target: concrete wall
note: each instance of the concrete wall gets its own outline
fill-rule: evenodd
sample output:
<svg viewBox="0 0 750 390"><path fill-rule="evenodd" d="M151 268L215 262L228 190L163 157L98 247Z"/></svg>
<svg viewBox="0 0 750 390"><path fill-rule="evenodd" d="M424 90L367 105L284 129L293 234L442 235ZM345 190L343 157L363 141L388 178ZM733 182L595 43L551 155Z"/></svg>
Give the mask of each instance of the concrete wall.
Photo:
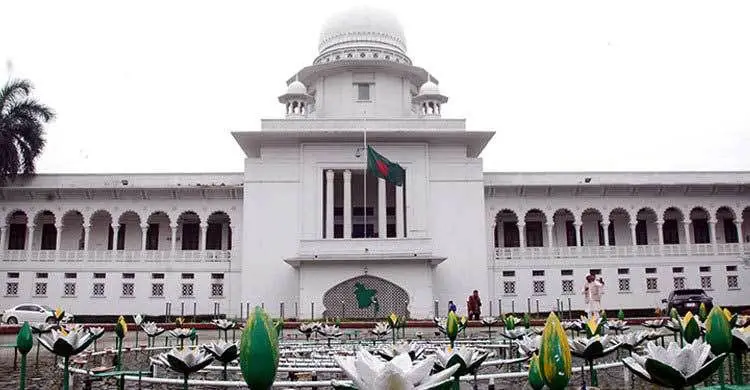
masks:
<svg viewBox="0 0 750 390"><path fill-rule="evenodd" d="M313 116L321 118L350 117L360 117L366 111L368 116L375 117L398 117L409 116L411 112L411 91L418 88L399 75L383 72L364 72L353 70L319 78L315 84L316 94L316 110ZM359 101L356 83L370 83L371 101Z"/></svg>

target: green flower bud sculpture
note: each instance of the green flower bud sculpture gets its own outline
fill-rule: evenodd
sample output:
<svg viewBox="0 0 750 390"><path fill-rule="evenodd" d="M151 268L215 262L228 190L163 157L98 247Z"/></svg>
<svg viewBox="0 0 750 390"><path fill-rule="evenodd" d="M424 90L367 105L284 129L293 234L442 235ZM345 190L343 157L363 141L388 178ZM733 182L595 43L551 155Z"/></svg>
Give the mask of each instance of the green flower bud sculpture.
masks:
<svg viewBox="0 0 750 390"><path fill-rule="evenodd" d="M539 360L539 356L535 353L530 360L528 378L530 387L534 390L540 390L544 388L545 383L541 373Z"/></svg>
<svg viewBox="0 0 750 390"><path fill-rule="evenodd" d="M396 336L397 329L399 324L399 316L393 312L386 318L386 321L391 329L392 336L392 340L393 344L395 344Z"/></svg>
<svg viewBox="0 0 750 390"><path fill-rule="evenodd" d="M690 311L687 313L680 323L682 336L687 343L691 343L700 337L700 328L696 320L696 319Z"/></svg>
<svg viewBox="0 0 750 390"><path fill-rule="evenodd" d="M554 313L550 313L543 330L539 358L539 365L543 380L551 390L561 390L565 388L569 382L572 371L572 360L569 343L565 332L558 318Z"/></svg>
<svg viewBox="0 0 750 390"><path fill-rule="evenodd" d="M618 320L623 321L625 319L625 315L623 310L621 308L618 312Z"/></svg>
<svg viewBox="0 0 750 390"><path fill-rule="evenodd" d="M282 338L283 329L284 325L284 321L283 318L279 318L278 321L274 322L274 327L277 333L278 338Z"/></svg>
<svg viewBox="0 0 750 390"><path fill-rule="evenodd" d="M454 312L450 311L448 314L446 322L446 334L450 341L451 350L454 347L455 341L459 331L459 321L457 317Z"/></svg>
<svg viewBox="0 0 750 390"><path fill-rule="evenodd" d="M707 317L707 310L706 308L705 303L701 303L699 309L698 316L699 314L699 319L703 322L705 322Z"/></svg>
<svg viewBox="0 0 750 390"><path fill-rule="evenodd" d="M525 313L523 319L523 324L524 328L529 329L530 327L530 317L528 313Z"/></svg>
<svg viewBox="0 0 750 390"><path fill-rule="evenodd" d="M706 329L705 340L711 347L711 351L714 355L718 356L731 351L732 341L731 327L722 309L718 306L714 306L707 316L705 325ZM722 386L724 383L724 377L723 360L719 368L719 381Z"/></svg>
<svg viewBox="0 0 750 390"><path fill-rule="evenodd" d="M117 369L119 372L122 368L122 354L123 342L128 330L127 325L125 321L123 316L119 316L114 329L116 336L117 360Z"/></svg>
<svg viewBox="0 0 750 390"><path fill-rule="evenodd" d="M254 311L250 316L241 337L240 352L240 365L244 380L251 390L266 390L270 389L275 379L279 360L278 343L278 337L269 317L261 308L256 306Z"/></svg>
<svg viewBox="0 0 750 390"><path fill-rule="evenodd" d="M24 322L23 326L20 329L16 339L16 345L18 350L21 354L20 368L19 387L20 390L24 390L26 381L26 359L28 352L30 352L33 346L33 340L31 328L28 322Z"/></svg>

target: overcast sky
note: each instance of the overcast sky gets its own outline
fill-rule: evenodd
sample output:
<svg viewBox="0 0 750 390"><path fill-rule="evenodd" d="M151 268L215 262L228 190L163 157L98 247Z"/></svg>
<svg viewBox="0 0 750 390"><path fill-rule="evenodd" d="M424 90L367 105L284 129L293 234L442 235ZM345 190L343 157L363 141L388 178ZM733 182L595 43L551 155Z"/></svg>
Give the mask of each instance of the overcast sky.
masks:
<svg viewBox="0 0 750 390"><path fill-rule="evenodd" d="M750 1L706 1L511 1L478 2L379 0L378 7L394 12L403 24L411 61L439 78L442 92L450 97L442 116L466 118L469 130L493 130L498 132L483 154L485 171L646 170L750 170ZM229 131L259 130L259 119L282 117L284 108L275 99L285 91L285 80L315 59L319 32L326 18L363 1L134 1L110 2L1 0L0 5L0 82L8 78L7 61L12 61L11 75L33 81L38 98L56 110L59 118L47 128L47 146L37 165L40 172L189 172L242 171L243 155Z"/></svg>

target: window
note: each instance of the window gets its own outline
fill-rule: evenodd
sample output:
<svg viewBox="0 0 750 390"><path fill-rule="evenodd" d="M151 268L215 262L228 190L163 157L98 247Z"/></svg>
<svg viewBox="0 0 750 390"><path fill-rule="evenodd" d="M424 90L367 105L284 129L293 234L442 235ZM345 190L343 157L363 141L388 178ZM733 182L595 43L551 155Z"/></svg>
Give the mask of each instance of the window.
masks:
<svg viewBox="0 0 750 390"><path fill-rule="evenodd" d="M737 270L737 266L735 265L729 265L731 266L726 266L726 271L731 272L736 272Z"/></svg>
<svg viewBox="0 0 750 390"><path fill-rule="evenodd" d="M699 267L699 272L711 272L711 267L709 266L703 266Z"/></svg>
<svg viewBox="0 0 750 390"><path fill-rule="evenodd" d="M673 273L683 273L684 271L684 267L673 267L672 270Z"/></svg>
<svg viewBox="0 0 750 390"><path fill-rule="evenodd" d="M636 227L636 245L647 245L648 243L647 228L645 220L637 220Z"/></svg>
<svg viewBox="0 0 750 390"><path fill-rule="evenodd" d="M573 276L573 270L569 269L565 269L561 270L561 276Z"/></svg>
<svg viewBox="0 0 750 390"><path fill-rule="evenodd" d="M162 283L152 283L152 297L163 297L164 295L164 284Z"/></svg>
<svg viewBox="0 0 750 390"><path fill-rule="evenodd" d="M93 286L92 296L97 297L103 297L104 295L105 288L105 284L103 283L94 283Z"/></svg>
<svg viewBox="0 0 750 390"><path fill-rule="evenodd" d="M540 295L545 294L545 281L543 280L534 280L533 283L533 293L537 295Z"/></svg>
<svg viewBox="0 0 750 390"><path fill-rule="evenodd" d="M24 250L27 231L27 224L14 224L9 224L8 237L8 245L7 249L12 250Z"/></svg>
<svg viewBox="0 0 750 390"><path fill-rule="evenodd" d="M122 286L122 296L125 297L130 297L134 296L134 283L123 283Z"/></svg>
<svg viewBox="0 0 750 390"><path fill-rule="evenodd" d="M76 283L70 282L66 283L64 283L64 296L67 297L74 297L76 294Z"/></svg>
<svg viewBox="0 0 750 390"><path fill-rule="evenodd" d="M503 222L504 247L520 247L520 239L518 227L516 222Z"/></svg>
<svg viewBox="0 0 750 390"><path fill-rule="evenodd" d="M703 288L705 290L710 290L712 289L712 285L711 276L701 276L701 288Z"/></svg>
<svg viewBox="0 0 750 390"><path fill-rule="evenodd" d="M182 273L181 276L182 279L194 279L194 274L192 273Z"/></svg>
<svg viewBox="0 0 750 390"><path fill-rule="evenodd" d="M55 250L56 245L57 229L54 224L43 224L42 227L41 243L40 250Z"/></svg>
<svg viewBox="0 0 750 390"><path fill-rule="evenodd" d="M357 100L360 101L371 101L370 84L366 83L358 83L357 85L356 83L357 91Z"/></svg>
<svg viewBox="0 0 750 390"><path fill-rule="evenodd" d="M545 274L544 270L532 270L532 276L544 276Z"/></svg>
<svg viewBox="0 0 750 390"><path fill-rule="evenodd" d="M21 276L20 275L18 272L8 272L7 274L7 278L12 279L17 279Z"/></svg>
<svg viewBox="0 0 750 390"><path fill-rule="evenodd" d="M46 296L47 294L47 283L45 282L38 282L36 283L35 284L35 296Z"/></svg>
<svg viewBox="0 0 750 390"><path fill-rule="evenodd" d="M193 285L192 283L183 283L181 286L181 296L184 297L192 297L193 295L194 290Z"/></svg>
<svg viewBox="0 0 750 390"><path fill-rule="evenodd" d="M614 246L616 245L615 236L615 232L614 223L610 223L608 226L608 232L609 244L610 246Z"/></svg>
<svg viewBox="0 0 750 390"><path fill-rule="evenodd" d="M212 279L224 279L224 274L222 273L212 273L211 276Z"/></svg>
<svg viewBox="0 0 750 390"><path fill-rule="evenodd" d="M566 220L566 236L567 246L577 246L576 235L576 233L574 225L574 221L572 221L568 220L567 222Z"/></svg>
<svg viewBox="0 0 750 390"><path fill-rule="evenodd" d="M629 268L618 268L618 274L621 275L625 275L629 274Z"/></svg>
<svg viewBox="0 0 750 390"><path fill-rule="evenodd" d="M222 224L218 223L208 223L206 234L206 250L221 250L222 242Z"/></svg>
<svg viewBox="0 0 750 390"><path fill-rule="evenodd" d="M6 285L6 295L9 296L17 296L18 294L18 282L8 282Z"/></svg>
<svg viewBox="0 0 750 390"><path fill-rule="evenodd" d="M728 243L738 243L739 241L738 233L733 219L729 218L724 218L723 221L724 232L725 242Z"/></svg>
<svg viewBox="0 0 750 390"><path fill-rule="evenodd" d="M104 273L94 273L93 275L94 279L104 279L106 278L106 274Z"/></svg>
<svg viewBox="0 0 750 390"><path fill-rule="evenodd" d="M736 275L728 275L727 277L727 281L728 289L732 290L739 289L738 276Z"/></svg>
<svg viewBox="0 0 750 390"><path fill-rule="evenodd" d="M64 276L67 279L73 279L77 278L77 273L65 273Z"/></svg>
<svg viewBox="0 0 750 390"><path fill-rule="evenodd" d="M222 297L223 295L223 283L212 283L211 286L211 296L214 297Z"/></svg>
<svg viewBox="0 0 750 390"><path fill-rule="evenodd" d="M543 229L541 221L530 221L526 223L525 231L526 235L526 247L543 247Z"/></svg>
<svg viewBox="0 0 750 390"><path fill-rule="evenodd" d="M36 273L36 278L43 279L49 278L48 277L48 273L44 272L40 272Z"/></svg>
<svg viewBox="0 0 750 390"><path fill-rule="evenodd" d="M574 294L574 285L573 280L562 280L562 294L566 295L573 294Z"/></svg>
<svg viewBox="0 0 750 390"><path fill-rule="evenodd" d="M647 292L657 292L658 290L657 278L646 278L646 286Z"/></svg>
<svg viewBox="0 0 750 390"><path fill-rule="evenodd" d="M618 280L618 286L619 292L630 292L630 279L628 278L621 278L619 279Z"/></svg>
<svg viewBox="0 0 750 390"><path fill-rule="evenodd" d="M135 274L133 273L123 273L122 276L123 279L133 279L135 278Z"/></svg>
<svg viewBox="0 0 750 390"><path fill-rule="evenodd" d="M675 277L673 278L674 288L677 289L684 289L685 287L685 278L683 277Z"/></svg>
<svg viewBox="0 0 750 390"><path fill-rule="evenodd" d="M119 229L118 228L117 241L117 250L124 250L125 248L126 224L122 223L121 222Z"/></svg>
<svg viewBox="0 0 750 390"><path fill-rule="evenodd" d="M672 219L670 220L665 220L662 227L664 244L679 244L679 231L678 224L677 220Z"/></svg>
<svg viewBox="0 0 750 390"><path fill-rule="evenodd" d="M503 277L514 277L515 275L515 271L503 271L502 273Z"/></svg>
<svg viewBox="0 0 750 390"><path fill-rule="evenodd" d="M590 269L589 271L591 275L601 275L602 272L601 269Z"/></svg>
<svg viewBox="0 0 750 390"><path fill-rule="evenodd" d="M182 226L182 250L199 250L199 223L184 223Z"/></svg>
<svg viewBox="0 0 750 390"><path fill-rule="evenodd" d="M503 291L505 295L515 295L516 293L516 285L515 281L504 281L503 284Z"/></svg>
<svg viewBox="0 0 750 390"><path fill-rule="evenodd" d="M164 279L164 273L152 273L151 275L152 279Z"/></svg>
<svg viewBox="0 0 750 390"><path fill-rule="evenodd" d="M656 268L646 268L645 271L646 274L655 274L656 272Z"/></svg>
<svg viewBox="0 0 750 390"><path fill-rule="evenodd" d="M695 219L691 221L693 225L694 243L697 244L706 244L710 243L710 239L708 223L707 219Z"/></svg>

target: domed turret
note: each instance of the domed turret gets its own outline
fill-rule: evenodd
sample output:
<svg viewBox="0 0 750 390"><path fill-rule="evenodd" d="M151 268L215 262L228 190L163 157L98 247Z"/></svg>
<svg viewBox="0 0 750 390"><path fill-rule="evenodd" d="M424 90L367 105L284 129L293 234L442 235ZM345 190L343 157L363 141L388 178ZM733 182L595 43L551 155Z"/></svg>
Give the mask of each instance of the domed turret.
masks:
<svg viewBox="0 0 750 390"><path fill-rule="evenodd" d="M287 92L279 97L278 99L280 103L285 104L287 117L304 117L310 112L310 108L314 106L314 98L307 93L307 88L303 83L298 80L295 80L289 84L287 88Z"/></svg>
<svg viewBox="0 0 750 390"><path fill-rule="evenodd" d="M434 82L433 82L428 75L428 80L420 87L419 94L415 97L413 101L415 105L418 105L418 111L421 116L432 117L441 117L441 105L446 103L448 101L448 97L441 94L438 85Z"/></svg>
<svg viewBox="0 0 750 390"><path fill-rule="evenodd" d="M411 60L406 56L406 41L402 26L394 15L384 10L363 6L358 6L333 16L327 20L321 31L319 42L319 57L315 60L315 64L344 60L352 61L359 60L379 60L399 62L411 64Z"/></svg>

